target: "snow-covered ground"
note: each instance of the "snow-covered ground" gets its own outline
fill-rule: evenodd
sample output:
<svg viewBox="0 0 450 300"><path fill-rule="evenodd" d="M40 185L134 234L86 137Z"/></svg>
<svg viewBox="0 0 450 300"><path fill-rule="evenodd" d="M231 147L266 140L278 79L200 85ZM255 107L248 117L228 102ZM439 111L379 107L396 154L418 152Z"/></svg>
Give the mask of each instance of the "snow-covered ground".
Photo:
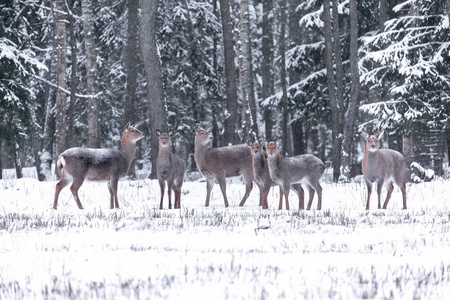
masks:
<svg viewBox="0 0 450 300"><path fill-rule="evenodd" d="M219 186L215 185L210 208L204 208L206 182L186 182L183 187L181 210L168 210L166 197L163 210L159 210L159 187L156 181L146 180L130 181L124 180L119 183L120 210L109 210L109 193L105 183L85 183L80 190L80 197L85 210L79 211L68 187L61 193L57 212L52 209L55 182L41 182L28 178L18 180L10 178L0 181L0 299L40 298L175 299L295 299L311 298L352 299L357 298L450 299L450 213L449 209L450 181L438 181L408 185L408 210L402 210L401 192L395 188L388 210L376 210L376 195L372 194L371 211L364 211L367 189L362 183L340 184L323 184L323 211L298 211L298 201L292 192L290 197L291 211L278 211L278 189L272 189L269 198L270 209L265 211L258 207L258 188L254 189L244 207L238 206L245 187L234 180L227 185L230 207L225 210Z"/></svg>

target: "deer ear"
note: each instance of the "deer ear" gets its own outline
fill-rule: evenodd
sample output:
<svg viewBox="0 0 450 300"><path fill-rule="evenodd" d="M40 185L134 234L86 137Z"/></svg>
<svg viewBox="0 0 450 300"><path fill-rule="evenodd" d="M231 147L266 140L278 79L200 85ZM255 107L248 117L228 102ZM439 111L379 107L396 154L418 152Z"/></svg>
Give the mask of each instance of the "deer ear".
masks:
<svg viewBox="0 0 450 300"><path fill-rule="evenodd" d="M248 140L247 141L247 145L251 147L253 144L253 143L250 139Z"/></svg>
<svg viewBox="0 0 450 300"><path fill-rule="evenodd" d="M368 134L364 132L363 134L362 132L362 136L365 140L366 139L370 136Z"/></svg>
<svg viewBox="0 0 450 300"><path fill-rule="evenodd" d="M161 135L161 131L160 130L156 130L156 135L159 137Z"/></svg>
<svg viewBox="0 0 450 300"><path fill-rule="evenodd" d="M131 123L129 122L125 125L124 130L125 131L127 131L131 125Z"/></svg>
<svg viewBox="0 0 450 300"><path fill-rule="evenodd" d="M171 129L168 133L170 137L173 135L174 131L172 130Z"/></svg>
<svg viewBox="0 0 450 300"><path fill-rule="evenodd" d="M375 136L380 140L381 140L384 133L384 131L382 131Z"/></svg>
<svg viewBox="0 0 450 300"><path fill-rule="evenodd" d="M205 131L212 132L213 127L214 126L210 125L204 129L207 130Z"/></svg>
<svg viewBox="0 0 450 300"><path fill-rule="evenodd" d="M261 145L262 147L266 147L267 145L267 140L263 139L262 141L261 139Z"/></svg>

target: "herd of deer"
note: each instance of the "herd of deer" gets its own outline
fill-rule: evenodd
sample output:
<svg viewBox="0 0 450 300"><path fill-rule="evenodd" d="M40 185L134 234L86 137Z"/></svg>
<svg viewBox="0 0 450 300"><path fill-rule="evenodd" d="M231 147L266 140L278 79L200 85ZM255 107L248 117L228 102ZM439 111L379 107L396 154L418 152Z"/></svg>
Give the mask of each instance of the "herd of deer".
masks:
<svg viewBox="0 0 450 300"><path fill-rule="evenodd" d="M252 189L254 180L260 191L259 205L264 209L268 208L267 196L271 187L278 185L280 190L279 209L282 209L282 200L284 195L287 210L289 207L288 197L291 188L297 193L299 200L299 209L304 209L304 192L302 185L306 187L309 193L308 210L310 210L316 191L318 196L317 210L322 209L322 188L319 182L325 170L324 163L315 156L306 154L292 157L282 157L277 143L266 141L225 147L211 148L212 134L210 128L196 130L194 156L198 169L206 179L207 189L205 206L209 206L211 191L217 179L223 196L225 207L229 206L226 191L226 178L242 175L246 183L245 193L239 205L243 207ZM120 149L101 149L71 148L62 153L58 158L57 165L61 173L61 178L56 187L53 209L57 209L58 197L62 189L72 181L70 189L79 209L83 209L78 194L78 190L85 180L94 181L107 181L110 194L110 209L119 208L117 193L118 180L126 175L136 152L136 142L145 136L137 128L129 123L125 126L122 136L122 144ZM369 136L365 134L366 150L362 163L362 170L368 189L366 209L368 209L373 183L377 183L378 208L381 209L381 192L384 185L389 192L382 208L386 209L395 184L400 188L403 196L403 209L406 209L405 160L401 153L388 149L379 149L382 133ZM159 139L159 149L157 161L157 176L161 191L160 209L162 209L166 181L168 186L169 208L172 208L171 197L172 189L175 194L174 208L181 208L180 200L186 165L181 158L172 153L170 139L174 132L163 133L157 129L156 133Z"/></svg>

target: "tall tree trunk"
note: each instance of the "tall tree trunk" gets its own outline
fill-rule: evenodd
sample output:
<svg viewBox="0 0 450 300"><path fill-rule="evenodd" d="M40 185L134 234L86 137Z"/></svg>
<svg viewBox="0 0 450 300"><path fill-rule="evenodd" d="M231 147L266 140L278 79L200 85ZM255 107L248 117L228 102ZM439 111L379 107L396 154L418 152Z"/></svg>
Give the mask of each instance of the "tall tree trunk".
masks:
<svg viewBox="0 0 450 300"><path fill-rule="evenodd" d="M224 57L226 88L226 112L224 124L223 145L234 144L236 141L235 136L237 109L237 92L235 67L235 63L234 59L235 57L233 41L233 29L230 12L229 4L229 0L220 0L220 10L223 34L224 52Z"/></svg>
<svg viewBox="0 0 450 300"><path fill-rule="evenodd" d="M323 0L324 11L323 14L325 46L325 58L327 74L327 81L331 112L332 141L332 156L333 178L334 183L338 181L340 173L340 163L341 145L339 135L340 132L339 107L336 96L336 89L333 65L333 55L332 32L331 23L330 4L330 0Z"/></svg>
<svg viewBox="0 0 450 300"><path fill-rule="evenodd" d="M245 93L242 94L243 99L245 96L247 100L243 103L248 103L249 107L245 109L249 112L250 122L249 126L251 129L254 140L258 135L257 116L257 112L255 96L253 77L253 69L252 58L251 43L250 20L249 4L249 0L241 0L240 5L241 17L240 27L241 49L243 60L243 67L241 70L242 75L245 89ZM247 136L246 139L250 138L250 136Z"/></svg>
<svg viewBox="0 0 450 300"><path fill-rule="evenodd" d="M94 37L93 14L90 5L90 0L82 0L81 3L84 22L83 22L85 37L84 35L85 43L86 69L87 91L89 95L88 106L88 147L93 148L100 148L100 138L99 115L99 99L97 94L96 81L97 74L96 51Z"/></svg>
<svg viewBox="0 0 450 300"><path fill-rule="evenodd" d="M75 23L76 21L72 13L68 13L68 19L71 54L71 67L70 90L70 97L68 110L67 115L67 131L66 146L71 147L75 146L74 135L74 113L76 98L76 91L78 86L77 57L77 40L75 34ZM67 8L68 10L73 8L73 2L72 0L71 8Z"/></svg>
<svg viewBox="0 0 450 300"><path fill-rule="evenodd" d="M122 126L125 126L127 122L136 122L135 110L138 72L137 73L138 63L136 54L138 50L137 42L138 40L139 16L138 12L139 8L139 0L128 0L127 3L128 10L127 23L127 40L125 58L126 85L125 88L124 115ZM136 160L133 160L129 170L129 176L132 178L136 178L135 163L142 155L140 147L136 153Z"/></svg>
<svg viewBox="0 0 450 300"><path fill-rule="evenodd" d="M55 149L56 151L55 156L57 157L65 150L66 146L65 140L66 136L66 120L67 116L66 107L66 33L66 26L67 20L65 12L66 12L65 1L63 0L55 0L55 28L56 32L55 39L55 51L57 56L56 65L57 84L55 106L55 122L56 130L55 141L56 145Z"/></svg>
<svg viewBox="0 0 450 300"><path fill-rule="evenodd" d="M22 164L20 158L20 149L19 144L16 140L12 143L14 146L13 155L15 168L16 174L16 178L18 179L23 178L23 173ZM14 139L16 139L15 137Z"/></svg>
<svg viewBox="0 0 450 300"><path fill-rule="evenodd" d="M274 50L274 45L272 28L273 20L273 0L263 0L263 11L262 34L262 55L263 57L261 65L262 81L262 99L265 99L274 94L274 76L272 62L273 64ZM274 125L271 108L267 106L263 108L263 115L265 127L265 138L269 141L273 140L272 133L273 125Z"/></svg>
<svg viewBox="0 0 450 300"><path fill-rule="evenodd" d="M334 49L335 65L336 95L339 119L339 123L338 146L341 154L342 142L342 136L344 128L345 120L344 90L343 85L344 74L342 62L340 42L340 33L339 16L337 4L338 4L338 0L332 0L332 15L333 13L332 21ZM341 160L342 158L340 154L338 158L339 172L341 168ZM338 178L334 178L336 182L339 178L339 175L336 174Z"/></svg>
<svg viewBox="0 0 450 300"><path fill-rule="evenodd" d="M380 0L379 3L379 20L380 32L384 32L385 28L385 22L387 21L388 17L388 0Z"/></svg>
<svg viewBox="0 0 450 300"><path fill-rule="evenodd" d="M355 122L358 114L360 98L359 100L360 86L358 60L358 22L357 5L356 0L350 0L350 60L351 84L351 91L350 98L345 119L344 134L342 161L342 166L343 178L348 181L350 179L351 173L350 175L352 160L352 148L354 129Z"/></svg>
<svg viewBox="0 0 450 300"><path fill-rule="evenodd" d="M137 66L138 64L136 54L138 50L137 46L138 34L138 28L139 16L138 12L139 6L139 0L127 0L128 11L127 22L128 22L127 29L127 37L125 66L126 70L126 88L124 110L124 127L127 122L137 122L135 114L136 93L137 87Z"/></svg>
<svg viewBox="0 0 450 300"><path fill-rule="evenodd" d="M147 82L147 95L149 103L150 120L151 158L152 165L149 177L152 179L156 179L156 163L158 152L158 139L155 133L157 129L167 132L168 128L167 123L167 111L165 110L163 85L161 75L161 71L160 60L158 54L156 35L156 24L158 13L159 0L148 0L146 1L140 1L142 11L140 31L141 47Z"/></svg>
<svg viewBox="0 0 450 300"><path fill-rule="evenodd" d="M291 49L297 45L302 45L302 35L299 24L300 19L301 15L297 9L297 7L301 4L302 0L291 0L289 6L289 48ZM291 122L292 134L292 141L293 139L292 148L292 155L297 155L306 153L306 146L304 134L303 121L296 119ZM289 70L289 75L290 85L294 84L301 80L301 75L299 70L295 67L291 67Z"/></svg>
<svg viewBox="0 0 450 300"><path fill-rule="evenodd" d="M51 177L51 166L53 158L53 145L55 134L55 102L56 98L55 95L56 91L53 90L48 83L45 87L44 94L43 96L45 100L45 115L43 136L40 154L40 164L38 178L40 181L49 180ZM52 68L54 57L54 53L52 52L46 64L48 71L46 73L45 77L48 81L52 81L53 72ZM56 43L55 39L53 42Z"/></svg>
<svg viewBox="0 0 450 300"><path fill-rule="evenodd" d="M280 62L280 79L282 91L282 150L283 156L287 156L289 154L288 143L288 117L287 104L288 103L287 88L286 60L286 23L287 13L286 0L280 0L280 27L279 50L281 59Z"/></svg>

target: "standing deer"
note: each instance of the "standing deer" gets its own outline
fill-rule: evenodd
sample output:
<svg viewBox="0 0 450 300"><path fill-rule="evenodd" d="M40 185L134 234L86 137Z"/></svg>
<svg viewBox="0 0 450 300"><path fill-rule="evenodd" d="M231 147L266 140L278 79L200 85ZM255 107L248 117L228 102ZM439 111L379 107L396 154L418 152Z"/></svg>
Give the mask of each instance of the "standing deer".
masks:
<svg viewBox="0 0 450 300"><path fill-rule="evenodd" d="M134 158L136 149L136 142L144 137L143 133L137 129L135 125L128 123L125 127L122 136L122 143L120 149L107 149L71 148L63 152L58 158L57 165L61 174L61 180L56 184L56 188L53 209L57 209L58 198L62 189L72 182L70 189L77 204L79 209L83 209L78 194L78 190L85 180L92 181L107 181L110 194L110 209L119 208L117 193L118 182L119 178L124 177L127 173L131 163Z"/></svg>
<svg viewBox="0 0 450 300"><path fill-rule="evenodd" d="M394 183L401 189L403 197L403 209L407 209L406 198L405 169L405 159L403 155L395 150L387 149L380 149L380 139L382 138L383 132L370 136L364 132L363 136L366 140L366 151L362 163L362 170L368 190L366 210L369 210L369 206L372 189L372 185L375 181L377 183L378 205L379 210L381 207L381 195L382 187L385 186L388 191L386 199L382 209L386 209L390 198L394 188L393 183Z"/></svg>
<svg viewBox="0 0 450 300"><path fill-rule="evenodd" d="M282 195L284 194L286 205L286 209L289 209L289 204L288 197L290 188L296 190L299 197L299 208L304 209L304 192L300 185L292 185L295 184L305 184L309 192L309 200L307 208L309 211L316 191L318 195L318 204L317 209L321 211L322 201L322 188L319 181L324 172L325 168L323 162L315 156L306 154L293 157L289 157L285 158L281 156L276 142L270 142L267 146L268 163L270 176L280 187ZM280 197L279 209L282 209L282 197Z"/></svg>
<svg viewBox="0 0 450 300"><path fill-rule="evenodd" d="M163 209L163 202L165 186L165 181L167 181L168 191L169 209L172 209L171 200L171 191L173 190L175 194L174 208L176 209L181 208L180 200L181 196L181 188L183 184L186 165L184 161L179 157L171 152L171 144L170 139L173 134L173 129L166 134L156 129L156 133L159 139L159 150L157 160L157 176L161 191L160 209Z"/></svg>
<svg viewBox="0 0 450 300"><path fill-rule="evenodd" d="M270 188L277 185L271 178L269 173L269 169L267 159L267 155L264 149L267 143L265 140L260 143L256 142L255 143L249 142L248 145L251 146L252 163L254 180L260 189L260 205L264 209L268 209L268 205L267 198ZM240 206L244 205L245 201L241 201ZM280 197L282 197L281 189L280 191Z"/></svg>
<svg viewBox="0 0 450 300"><path fill-rule="evenodd" d="M217 179L223 195L225 207L228 207L229 205L226 193L226 178L242 175L246 183L246 190L241 202L242 204L247 199L252 189L253 172L251 156L251 148L246 145L237 145L225 147L211 148L208 146L212 140L211 127L204 129L197 129L195 137L195 151L194 156L198 169L202 175L206 177L207 185L207 192L205 206L209 206L211 191Z"/></svg>

